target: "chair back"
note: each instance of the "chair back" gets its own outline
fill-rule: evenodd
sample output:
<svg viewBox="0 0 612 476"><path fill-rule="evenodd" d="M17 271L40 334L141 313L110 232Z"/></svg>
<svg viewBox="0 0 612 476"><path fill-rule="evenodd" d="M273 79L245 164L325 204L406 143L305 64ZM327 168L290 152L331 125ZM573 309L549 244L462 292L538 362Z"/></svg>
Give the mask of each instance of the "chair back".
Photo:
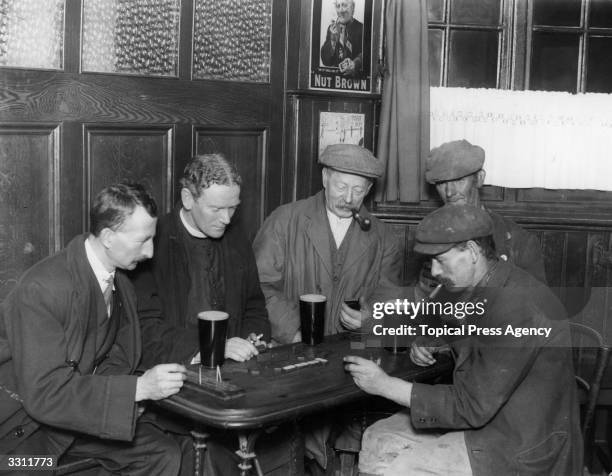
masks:
<svg viewBox="0 0 612 476"><path fill-rule="evenodd" d="M599 333L590 327L576 322L570 322L570 330L572 342L572 349L574 368L581 407L581 425L583 437L587 438L591 429L603 376L610 356L610 348L606 346L602 337Z"/></svg>

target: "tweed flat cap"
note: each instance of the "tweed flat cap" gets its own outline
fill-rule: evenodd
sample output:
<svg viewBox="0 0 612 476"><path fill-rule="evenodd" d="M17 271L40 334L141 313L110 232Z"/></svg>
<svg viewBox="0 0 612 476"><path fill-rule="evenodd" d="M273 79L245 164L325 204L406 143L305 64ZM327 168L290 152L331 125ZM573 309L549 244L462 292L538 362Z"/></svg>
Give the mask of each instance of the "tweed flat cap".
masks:
<svg viewBox="0 0 612 476"><path fill-rule="evenodd" d="M476 172L482 168L485 158L485 152L481 147L473 145L466 140L458 140L445 143L431 150L426 163L426 170L425 177L428 182L434 184L438 182L459 179Z"/></svg>
<svg viewBox="0 0 612 476"><path fill-rule="evenodd" d="M367 149L357 145L347 144L336 144L327 146L319 159L319 163L326 166L342 172L358 175L370 178L379 178L382 174L384 169L384 165L382 161L378 159Z"/></svg>
<svg viewBox="0 0 612 476"><path fill-rule="evenodd" d="M485 210L468 205L445 205L428 215L418 225L415 236L416 242L414 250L419 253L429 255L436 255L447 251L457 243L493 234L493 224L489 215Z"/></svg>

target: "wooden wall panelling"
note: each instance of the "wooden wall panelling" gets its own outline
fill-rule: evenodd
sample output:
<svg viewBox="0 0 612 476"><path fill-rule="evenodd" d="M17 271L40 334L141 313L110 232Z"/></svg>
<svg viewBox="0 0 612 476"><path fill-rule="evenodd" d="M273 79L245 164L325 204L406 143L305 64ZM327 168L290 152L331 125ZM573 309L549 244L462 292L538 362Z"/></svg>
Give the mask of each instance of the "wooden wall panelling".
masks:
<svg viewBox="0 0 612 476"><path fill-rule="evenodd" d="M229 160L235 164L242 179L241 196L241 205L235 218L242 226L250 239L252 239L263 221L264 215L264 200L266 195L265 184L265 172L267 168L268 134L267 128L234 128L193 126L193 148L194 154L221 153Z"/></svg>
<svg viewBox="0 0 612 476"><path fill-rule="evenodd" d="M139 182L146 186L156 200L160 214L171 209L172 202L173 162L173 125L128 125L84 124L83 129L85 160L85 201L83 213L87 215L96 194L105 186L123 180L130 180ZM83 222L89 224L89 219L86 215Z"/></svg>
<svg viewBox="0 0 612 476"><path fill-rule="evenodd" d="M374 147L375 113L379 97L360 97L356 95L331 96L327 94L315 93L303 93L301 94L291 94L289 106L294 121L287 133L287 143L290 147L289 154L286 160L293 163L293 177L285 179L293 184L293 193L291 199L301 199L309 196L322 188L321 175L321 167L317 162L318 158L319 118L321 112L361 113L365 115L364 146L372 151Z"/></svg>
<svg viewBox="0 0 612 476"><path fill-rule="evenodd" d="M59 248L59 189L58 185L60 160L60 126L56 124L0 124L0 301L5 298L23 271Z"/></svg>

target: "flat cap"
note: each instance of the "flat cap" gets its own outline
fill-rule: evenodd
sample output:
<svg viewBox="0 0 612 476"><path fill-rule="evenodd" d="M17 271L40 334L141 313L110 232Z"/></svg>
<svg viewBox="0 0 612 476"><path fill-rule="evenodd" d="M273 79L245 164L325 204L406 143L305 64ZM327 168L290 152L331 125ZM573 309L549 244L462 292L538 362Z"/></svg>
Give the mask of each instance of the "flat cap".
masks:
<svg viewBox="0 0 612 476"><path fill-rule="evenodd" d="M370 178L379 178L382 174L384 170L384 165L382 161L378 159L367 149L357 145L347 144L334 144L326 147L319 159L319 163L326 166L342 172L359 175Z"/></svg>
<svg viewBox="0 0 612 476"><path fill-rule="evenodd" d="M488 213L484 209L466 205L445 205L428 215L418 225L415 236L416 242L414 250L419 253L429 255L436 255L447 251L456 244L472 239L487 236L493 234L493 223Z"/></svg>
<svg viewBox="0 0 612 476"><path fill-rule="evenodd" d="M481 147L473 145L466 140L458 140L445 143L431 150L427 160L425 177L428 182L434 184L438 182L459 179L476 172L482 168L485 160L485 152Z"/></svg>

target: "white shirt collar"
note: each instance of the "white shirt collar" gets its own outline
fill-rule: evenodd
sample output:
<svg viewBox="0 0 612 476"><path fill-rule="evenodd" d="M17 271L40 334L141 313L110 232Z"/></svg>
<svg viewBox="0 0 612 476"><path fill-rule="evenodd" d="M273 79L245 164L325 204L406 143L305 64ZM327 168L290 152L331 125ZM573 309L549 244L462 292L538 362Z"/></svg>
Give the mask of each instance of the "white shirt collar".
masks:
<svg viewBox="0 0 612 476"><path fill-rule="evenodd" d="M350 226L353 219L352 217L342 218L334 214L326 208L326 211L332 234L336 243L337 248L340 248L342 242Z"/></svg>
<svg viewBox="0 0 612 476"><path fill-rule="evenodd" d="M108 284L114 280L115 271L108 272L103 264L96 254L91 245L88 237L85 241L85 249L87 258L100 286L102 293L106 290Z"/></svg>
<svg viewBox="0 0 612 476"><path fill-rule="evenodd" d="M199 238L207 238L207 236L199 230L194 227L188 223L188 222L185 215L186 212L184 208L181 208L179 212L180 218L183 225L189 234L194 237Z"/></svg>

